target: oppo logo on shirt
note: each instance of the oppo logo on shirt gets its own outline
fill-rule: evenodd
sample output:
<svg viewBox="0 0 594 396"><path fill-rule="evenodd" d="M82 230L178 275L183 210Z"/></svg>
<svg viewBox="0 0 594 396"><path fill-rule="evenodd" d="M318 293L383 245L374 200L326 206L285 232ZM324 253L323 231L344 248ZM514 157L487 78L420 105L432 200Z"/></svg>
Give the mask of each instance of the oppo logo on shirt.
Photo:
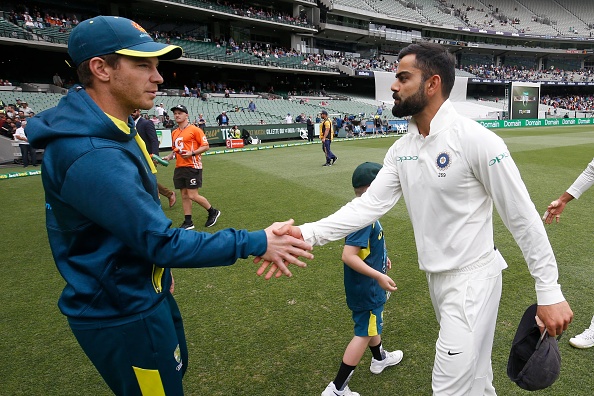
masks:
<svg viewBox="0 0 594 396"><path fill-rule="evenodd" d="M396 157L396 159L397 162L412 161L416 161L418 160L418 156L400 156Z"/></svg>
<svg viewBox="0 0 594 396"><path fill-rule="evenodd" d="M499 163L504 159L510 156L508 152L504 152L500 154L496 156L496 157L489 161L489 166L492 166Z"/></svg>

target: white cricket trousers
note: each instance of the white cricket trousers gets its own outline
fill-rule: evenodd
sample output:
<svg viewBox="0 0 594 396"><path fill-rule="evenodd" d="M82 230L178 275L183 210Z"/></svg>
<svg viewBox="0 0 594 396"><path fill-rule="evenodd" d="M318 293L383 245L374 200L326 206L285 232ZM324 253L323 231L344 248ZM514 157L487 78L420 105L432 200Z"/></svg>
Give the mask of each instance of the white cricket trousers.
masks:
<svg viewBox="0 0 594 396"><path fill-rule="evenodd" d="M433 396L491 396L496 395L492 382L493 378L491 355L502 286L502 270L506 265L499 252L494 250L471 265L462 269L438 273L427 273L427 277L430 294L437 320L440 326L436 349L432 378Z"/></svg>

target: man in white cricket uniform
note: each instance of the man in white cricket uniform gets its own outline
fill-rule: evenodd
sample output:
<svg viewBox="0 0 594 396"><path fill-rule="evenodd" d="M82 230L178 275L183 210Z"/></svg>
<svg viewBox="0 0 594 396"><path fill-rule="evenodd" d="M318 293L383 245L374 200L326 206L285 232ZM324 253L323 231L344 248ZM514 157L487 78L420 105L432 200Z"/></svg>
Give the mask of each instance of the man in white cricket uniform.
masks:
<svg viewBox="0 0 594 396"><path fill-rule="evenodd" d="M525 186L504 142L496 135L479 124L457 114L448 98L455 80L454 57L437 43L411 44L400 52L396 80L391 87L395 101L392 113L398 117L412 115L409 132L392 146L385 157L383 167L365 194L355 199L327 218L297 227L283 227L277 232L301 236L305 241L319 245L345 237L349 233L372 223L391 209L400 197L404 197L413 226L420 268L426 272L431 298L440 327L432 378L433 395L496 395L492 383L491 352L502 286L502 270L507 265L494 246L492 220L493 203L521 249L536 284L539 316L552 336L560 334L572 320L573 314L560 289L556 261L543 225ZM273 264L266 277L270 277L276 268ZM263 264L258 274L263 274L267 266Z"/></svg>

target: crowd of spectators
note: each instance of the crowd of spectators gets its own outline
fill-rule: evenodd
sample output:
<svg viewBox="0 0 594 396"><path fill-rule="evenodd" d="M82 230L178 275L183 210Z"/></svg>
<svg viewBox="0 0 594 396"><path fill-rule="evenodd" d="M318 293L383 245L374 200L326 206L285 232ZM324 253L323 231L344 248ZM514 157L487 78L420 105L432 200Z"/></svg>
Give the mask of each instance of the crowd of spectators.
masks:
<svg viewBox="0 0 594 396"><path fill-rule="evenodd" d="M395 72L398 65L398 61L392 61L383 57L372 57L371 59L361 58L347 57L341 56L338 53L338 61L343 65L355 70L369 71L373 71L375 70L380 71Z"/></svg>
<svg viewBox="0 0 594 396"><path fill-rule="evenodd" d="M272 22L276 22L307 27L313 27L304 12L297 16L295 16L288 12L276 9L272 6L267 8L252 6L254 5L246 5L242 2L222 0L211 1L205 0L201 0L202 8L206 8L244 17L262 19ZM304 0L314 3L316 1Z"/></svg>
<svg viewBox="0 0 594 396"><path fill-rule="evenodd" d="M453 4L448 4L447 0L440 0L440 3L447 8L448 13L458 17L468 25L480 28L494 28L497 26L501 26L516 25L520 23L520 19L516 17L509 18L503 14L499 13L499 9L488 3L487 10L483 7L478 9L472 5L463 3L461 7L457 7ZM469 16L470 15L476 16L485 14L481 19L477 19L471 20Z"/></svg>
<svg viewBox="0 0 594 396"><path fill-rule="evenodd" d="M251 6L246 8L241 2L223 1L217 0L217 4L231 9L234 14L240 16L250 17L285 23L297 24L305 26L309 24L305 15L294 16L289 13L276 10L269 8L269 9Z"/></svg>
<svg viewBox="0 0 594 396"><path fill-rule="evenodd" d="M39 9L35 6L30 9L25 6L21 6L19 10L13 10L8 15L8 20L15 25L23 26L31 32L34 28L41 29L52 27L57 27L63 32L67 32L79 23L77 16L73 14L72 15Z"/></svg>
<svg viewBox="0 0 594 396"><path fill-rule="evenodd" d="M559 96L555 96L545 95L541 97L541 104L547 105L555 111L557 109L563 109L573 111L594 111L594 95L581 95Z"/></svg>
<svg viewBox="0 0 594 396"><path fill-rule="evenodd" d="M21 122L35 115L35 113L26 102L17 99L15 104L6 104L0 99L0 135L12 139L17 129L21 127Z"/></svg>
<svg viewBox="0 0 594 396"><path fill-rule="evenodd" d="M551 69L541 69L541 70L519 66L510 66L480 65L476 64L462 67L461 69L481 78L494 79L514 80L537 81L554 81L581 82L594 81L594 71L590 69L569 70L565 70L557 68Z"/></svg>
<svg viewBox="0 0 594 396"><path fill-rule="evenodd" d="M341 57L335 55L306 53L297 50L274 46L269 43L264 43L245 41L239 42L231 38L220 37L208 38L198 36L192 32L184 33L176 31L172 32L156 31L152 31L151 34L157 40L163 40L168 43L173 39L191 41L211 42L218 48L224 48L226 55L231 57L240 52L251 55L260 60L267 61L272 61L284 58L299 58L299 64L306 65L325 66L330 68L334 68Z"/></svg>
<svg viewBox="0 0 594 396"><path fill-rule="evenodd" d="M221 93L225 94L225 97L230 97L231 94L254 94L256 89L255 86L248 83L243 84L237 88L232 87L225 82L217 81L219 82L211 81L200 81L191 86L185 85L180 96L206 99L205 93Z"/></svg>

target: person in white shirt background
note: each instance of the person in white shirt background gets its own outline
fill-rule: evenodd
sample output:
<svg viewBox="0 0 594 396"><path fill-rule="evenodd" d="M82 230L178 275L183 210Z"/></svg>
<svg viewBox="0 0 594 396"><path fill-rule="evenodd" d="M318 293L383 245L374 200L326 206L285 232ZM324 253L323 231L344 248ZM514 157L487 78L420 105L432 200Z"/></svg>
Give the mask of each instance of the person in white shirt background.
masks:
<svg viewBox="0 0 594 396"><path fill-rule="evenodd" d="M164 105L165 104L161 103L155 108L157 115L157 119L158 117L159 122L163 123L164 121L164 116L165 112Z"/></svg>
<svg viewBox="0 0 594 396"><path fill-rule="evenodd" d="M320 245L343 238L350 233L374 222L391 209L403 195L413 227L420 269L425 271L431 299L440 329L436 347L432 381L433 395L495 395L491 358L494 335L502 289L502 270L508 265L494 246L492 212L493 204L522 251L536 285L537 313L551 336L561 335L572 320L573 314L561 291L556 260L542 222L532 202L518 170L503 140L476 122L459 115L448 98L455 82L455 58L443 46L432 43L410 44L400 52L396 79L392 85L394 104L392 112L395 117L412 116L408 134L395 142L384 158L384 164L367 192L324 219L299 226L284 226L276 231L277 235L290 234L315 245ZM263 262L257 274L270 278L276 272L276 265Z"/></svg>
<svg viewBox="0 0 594 396"><path fill-rule="evenodd" d="M560 216L564 209L567 203L574 199L579 199L581 195L589 189L594 183L594 158L582 173L578 177L570 187L558 198L549 205L543 217L546 224L551 224L555 219L557 223L560 221ZM574 337L570 338L569 344L579 349L589 348L594 346L594 315L588 328L581 333Z"/></svg>
<svg viewBox="0 0 594 396"><path fill-rule="evenodd" d="M14 139L18 141L20 150L22 155L23 167L27 167L30 165L37 166L36 149L29 144L28 139L25 133L25 129L27 122L26 120L23 120L20 127L15 130Z"/></svg>

